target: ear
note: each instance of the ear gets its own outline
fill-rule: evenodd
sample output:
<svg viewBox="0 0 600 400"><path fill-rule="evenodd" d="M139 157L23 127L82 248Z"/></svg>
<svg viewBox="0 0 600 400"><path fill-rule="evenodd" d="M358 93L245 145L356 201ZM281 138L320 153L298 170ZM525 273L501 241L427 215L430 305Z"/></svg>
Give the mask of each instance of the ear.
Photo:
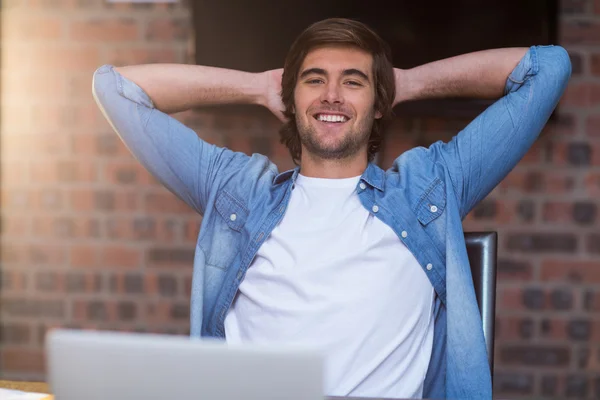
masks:
<svg viewBox="0 0 600 400"><path fill-rule="evenodd" d="M380 111L376 111L375 115L375 119L381 119L383 115L382 114Z"/></svg>

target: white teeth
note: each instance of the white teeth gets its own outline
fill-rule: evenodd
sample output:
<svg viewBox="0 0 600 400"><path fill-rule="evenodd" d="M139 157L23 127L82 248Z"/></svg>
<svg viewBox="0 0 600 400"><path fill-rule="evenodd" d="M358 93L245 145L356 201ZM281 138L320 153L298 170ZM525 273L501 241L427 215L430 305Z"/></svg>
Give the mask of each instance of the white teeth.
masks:
<svg viewBox="0 0 600 400"><path fill-rule="evenodd" d="M348 119L344 116L338 115L330 115L320 114L318 115L318 119L319 121L330 122L346 122L347 120Z"/></svg>

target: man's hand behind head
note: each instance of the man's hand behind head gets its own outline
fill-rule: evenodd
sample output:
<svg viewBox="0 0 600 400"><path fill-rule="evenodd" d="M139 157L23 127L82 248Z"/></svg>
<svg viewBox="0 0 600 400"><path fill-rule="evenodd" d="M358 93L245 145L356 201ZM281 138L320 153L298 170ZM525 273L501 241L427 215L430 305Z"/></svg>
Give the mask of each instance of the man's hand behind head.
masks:
<svg viewBox="0 0 600 400"><path fill-rule="evenodd" d="M273 70L270 70L263 73L265 89L264 99L263 100L264 104L263 105L269 109L280 121L285 122L287 120L283 113L285 108L281 98L281 82L283 71L283 69L277 69Z"/></svg>

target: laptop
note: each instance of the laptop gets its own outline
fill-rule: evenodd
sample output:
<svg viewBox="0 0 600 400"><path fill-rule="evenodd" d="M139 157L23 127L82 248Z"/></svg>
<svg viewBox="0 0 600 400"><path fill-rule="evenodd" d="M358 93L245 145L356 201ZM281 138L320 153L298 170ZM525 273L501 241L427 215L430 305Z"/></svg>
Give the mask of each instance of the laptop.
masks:
<svg viewBox="0 0 600 400"><path fill-rule="evenodd" d="M155 400L162 399L237 400L324 400L323 373L324 357L313 349L288 346L261 346L255 345L233 346L220 341L166 335L57 329L46 334L47 371L50 387L57 400Z"/></svg>

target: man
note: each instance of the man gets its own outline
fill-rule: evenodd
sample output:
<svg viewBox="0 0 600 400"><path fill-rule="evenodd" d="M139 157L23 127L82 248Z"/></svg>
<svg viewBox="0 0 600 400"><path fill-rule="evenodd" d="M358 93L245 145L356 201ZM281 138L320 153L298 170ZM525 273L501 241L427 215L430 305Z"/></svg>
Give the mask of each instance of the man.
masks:
<svg viewBox="0 0 600 400"><path fill-rule="evenodd" d="M227 342L298 343L314 345L326 353L326 390L329 395L379 397L491 398L491 381L481 324L465 248L461 219L509 173L536 139L563 92L570 75L570 60L563 48L551 46L489 50L446 59L409 70L393 69L388 47L370 28L352 20L330 19L309 26L292 45L283 69L256 74L201 66L179 65L103 66L94 73L94 96L110 123L139 161L173 192L204 216L195 255L191 312L191 335L226 338ZM191 130L166 114L200 106L227 103L252 103L266 106L285 123L280 134L298 167L282 174L265 156L240 154L204 142ZM449 142L411 150L396 159L391 169L385 172L371 162L380 145L380 134L395 104L406 100L463 96L499 99Z"/></svg>

